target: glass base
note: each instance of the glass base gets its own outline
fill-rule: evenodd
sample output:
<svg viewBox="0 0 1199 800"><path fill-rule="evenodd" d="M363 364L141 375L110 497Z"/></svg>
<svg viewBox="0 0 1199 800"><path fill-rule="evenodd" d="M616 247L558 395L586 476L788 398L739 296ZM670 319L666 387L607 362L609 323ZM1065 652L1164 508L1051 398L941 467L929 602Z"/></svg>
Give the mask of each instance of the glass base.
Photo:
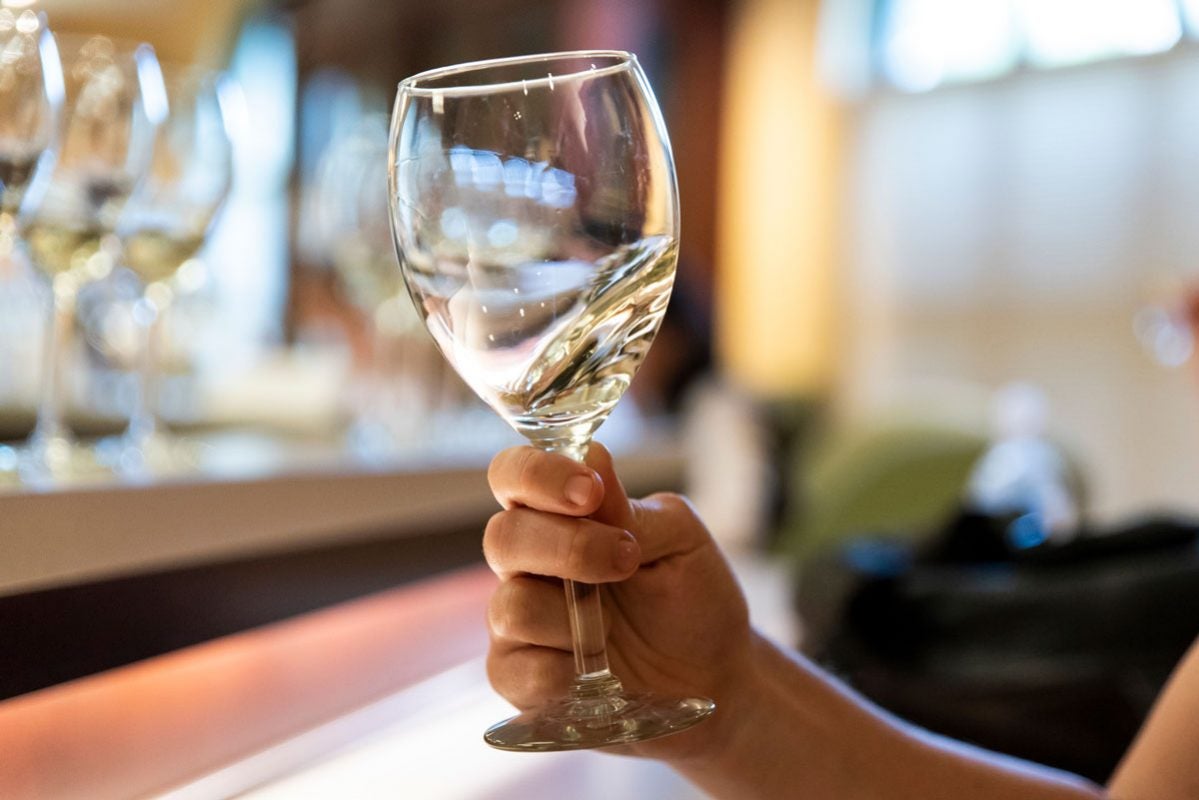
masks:
<svg viewBox="0 0 1199 800"><path fill-rule="evenodd" d="M72 438L61 435L51 438L35 438L23 447L15 449L15 473L17 481L22 487L38 490L58 488L85 487L107 482L112 479L112 471L96 459L92 450L81 445ZM4 461L12 461L7 458L0 458Z"/></svg>
<svg viewBox="0 0 1199 800"><path fill-rule="evenodd" d="M715 702L705 698L675 698L648 692L624 692L615 680L615 691L591 691L583 684L578 685L569 696L503 721L488 729L483 736L486 743L497 749L528 752L543 752L587 749L649 740L683 731L708 718L715 710Z"/></svg>
<svg viewBox="0 0 1199 800"><path fill-rule="evenodd" d="M19 470L20 456L19 452L16 448L6 445L0 445L0 491L15 489L19 489L21 485Z"/></svg>
<svg viewBox="0 0 1199 800"><path fill-rule="evenodd" d="M193 442L156 428L147 435L135 436L128 433L119 436L106 438L96 444L97 459L124 480L136 482L175 477L196 472L200 463L200 452Z"/></svg>

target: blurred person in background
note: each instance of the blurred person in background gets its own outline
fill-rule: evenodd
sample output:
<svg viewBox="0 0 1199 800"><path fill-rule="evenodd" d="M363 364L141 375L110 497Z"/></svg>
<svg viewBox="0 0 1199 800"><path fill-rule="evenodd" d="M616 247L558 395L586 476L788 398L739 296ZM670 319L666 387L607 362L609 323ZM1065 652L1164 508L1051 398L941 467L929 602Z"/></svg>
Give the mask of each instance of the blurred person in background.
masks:
<svg viewBox="0 0 1199 800"><path fill-rule="evenodd" d="M667 493L630 501L616 475L608 452L592 446L587 466L528 447L508 449L495 458L488 473L492 489L503 508L488 524L483 542L488 563L502 580L489 609L491 644L487 671L496 690L521 710L563 693L572 678L571 640L559 578L607 584L608 651L614 669L633 689L650 688L715 698L719 710L706 725L668 737L611 750L661 760L718 798L915 798L1112 798L1116 800L1166 800L1199 797L1199 646L1184 657L1106 790L1074 775L983 750L920 730L869 703L798 655L785 653L751 628L745 598L717 545L686 499Z"/></svg>

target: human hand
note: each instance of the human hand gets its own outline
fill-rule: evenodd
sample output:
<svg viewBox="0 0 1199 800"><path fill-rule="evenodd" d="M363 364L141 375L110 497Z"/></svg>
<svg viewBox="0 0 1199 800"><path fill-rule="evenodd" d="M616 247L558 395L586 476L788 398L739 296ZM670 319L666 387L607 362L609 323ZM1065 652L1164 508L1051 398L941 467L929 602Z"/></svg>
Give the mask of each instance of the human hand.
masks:
<svg viewBox="0 0 1199 800"><path fill-rule="evenodd" d="M689 503L677 494L657 494L642 500L630 500L615 473L609 453L600 444L591 445L586 467L565 457L526 446L505 450L494 459L489 470L490 487L504 509L491 518L484 535L484 551L489 565L502 580L490 603L488 618L491 637L488 670L492 685L522 711L566 694L573 676L573 660L562 578L603 584L603 609L611 671L631 690L650 690L666 695L710 697L718 704L713 720L681 734L617 749L674 761L697 756L717 741L732 720L728 710L751 670L752 636L744 597L719 549Z"/></svg>

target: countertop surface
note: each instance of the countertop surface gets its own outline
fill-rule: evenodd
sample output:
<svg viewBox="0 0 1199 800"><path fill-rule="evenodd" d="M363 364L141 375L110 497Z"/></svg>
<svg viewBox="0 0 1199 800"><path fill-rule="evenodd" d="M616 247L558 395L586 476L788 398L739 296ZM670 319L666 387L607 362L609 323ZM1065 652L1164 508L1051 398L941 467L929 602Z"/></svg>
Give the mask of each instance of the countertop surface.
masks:
<svg viewBox="0 0 1199 800"><path fill-rule="evenodd" d="M497 509L485 479L490 454L519 441L512 437L480 438L469 446L371 459L356 458L326 443L291 441L251 434L223 434L204 441L209 465L204 471L151 483L125 484L113 482L36 492L11 489L0 493L0 534L5 556L0 561L0 597L88 581L272 553L458 528L484 520ZM683 465L678 444L669 436L652 435L616 451L622 478L633 493L681 486Z"/></svg>

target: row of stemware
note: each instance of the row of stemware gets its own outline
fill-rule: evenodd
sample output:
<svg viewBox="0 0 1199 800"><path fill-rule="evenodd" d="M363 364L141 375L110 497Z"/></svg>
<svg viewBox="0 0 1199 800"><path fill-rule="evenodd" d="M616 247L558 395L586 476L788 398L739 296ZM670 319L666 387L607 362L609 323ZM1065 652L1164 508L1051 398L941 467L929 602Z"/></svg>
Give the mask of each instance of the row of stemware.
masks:
<svg viewBox="0 0 1199 800"><path fill-rule="evenodd" d="M230 188L233 157L230 130L239 114L237 93L224 75L197 66L160 61L150 44L124 41L105 36L52 33L44 15L0 9L0 252L23 251L50 295L36 427L13 459L21 483L31 486L72 483L117 473L139 477L173 460L172 440L163 434L155 412L155 344L161 320L174 295L172 277L200 250ZM121 268L133 271L143 289L134 311L142 333L137 399L125 434L92 448L81 447L64 423L64 385L79 290Z"/></svg>

